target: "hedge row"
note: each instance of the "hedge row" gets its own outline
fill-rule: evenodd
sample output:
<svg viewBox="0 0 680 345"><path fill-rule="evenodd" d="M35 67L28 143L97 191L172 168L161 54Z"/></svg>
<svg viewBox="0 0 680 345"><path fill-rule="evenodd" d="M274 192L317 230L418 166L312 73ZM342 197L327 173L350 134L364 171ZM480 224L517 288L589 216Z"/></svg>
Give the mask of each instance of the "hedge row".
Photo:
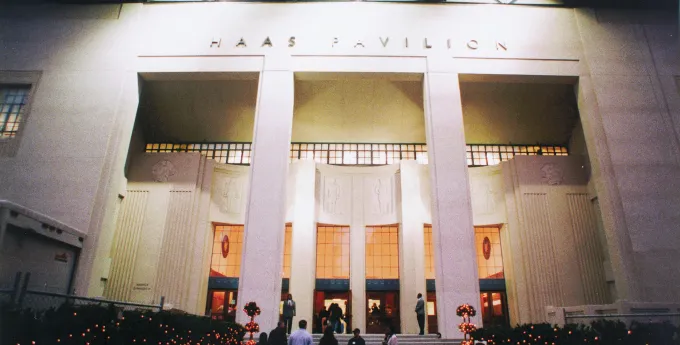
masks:
<svg viewBox="0 0 680 345"><path fill-rule="evenodd" d="M506 344L519 344L570 345L574 344L627 345L680 345L680 329L669 323L640 323L634 322L628 327L622 322L601 320L593 322L590 326L578 325L567 325L563 327L558 327L547 324L527 324L514 327L497 327L481 328L472 333L472 339L487 341L489 345Z"/></svg>
<svg viewBox="0 0 680 345"><path fill-rule="evenodd" d="M74 306L64 305L57 310L53 309L37 315L29 310L12 310L4 307L0 313L0 344L40 345L44 344L91 345L105 344L110 345L150 344L155 345L199 344L226 345L240 344L245 333L244 328L238 324L212 320L210 318L181 313L130 311L121 311L112 307L90 306Z"/></svg>

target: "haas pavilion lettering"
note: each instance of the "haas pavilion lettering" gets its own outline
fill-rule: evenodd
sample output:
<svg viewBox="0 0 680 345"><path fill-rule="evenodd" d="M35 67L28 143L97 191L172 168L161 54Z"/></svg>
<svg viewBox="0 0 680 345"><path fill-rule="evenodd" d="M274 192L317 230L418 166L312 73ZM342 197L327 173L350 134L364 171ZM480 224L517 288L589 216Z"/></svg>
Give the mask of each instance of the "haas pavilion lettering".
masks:
<svg viewBox="0 0 680 345"><path fill-rule="evenodd" d="M481 41L474 39L455 41L449 38L445 39L432 40L427 38L420 40L407 37L393 39L388 36L383 37L381 36L371 40L356 39L352 40L344 40L336 37L329 38L326 43L332 48L339 47L351 47L359 49L370 47L379 47L386 48L390 47L413 48L431 49L435 48L451 49L455 47L463 47L469 50L477 50L485 46L500 51L508 51L508 46L504 40L498 40L487 42ZM290 48L295 47L298 42L295 36L291 36L285 41L276 42L268 36L261 40L247 40L243 37L233 42L233 47L238 48L245 48L253 46L263 48L273 48L275 44L284 45ZM210 48L221 48L223 41L221 37L213 38L210 42Z"/></svg>

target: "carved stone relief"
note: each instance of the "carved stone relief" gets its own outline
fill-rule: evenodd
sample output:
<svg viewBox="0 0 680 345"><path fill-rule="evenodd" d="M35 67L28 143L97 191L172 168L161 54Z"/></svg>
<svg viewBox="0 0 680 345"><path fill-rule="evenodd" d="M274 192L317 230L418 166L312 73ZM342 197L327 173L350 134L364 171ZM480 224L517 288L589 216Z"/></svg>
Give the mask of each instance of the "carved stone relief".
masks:
<svg viewBox="0 0 680 345"><path fill-rule="evenodd" d="M223 176L216 181L216 189L213 193L213 199L219 208L220 212L225 213L241 213L243 204L243 185L240 177L231 175L221 174Z"/></svg>
<svg viewBox="0 0 680 345"><path fill-rule="evenodd" d="M342 214L343 212L340 202L343 196L341 183L338 178L332 177L324 177L323 200L323 208L325 213L332 214Z"/></svg>
<svg viewBox="0 0 680 345"><path fill-rule="evenodd" d="M154 165L151 172L153 176L154 181L159 182L168 182L170 178L176 174L177 170L172 162L165 160L161 160Z"/></svg>
<svg viewBox="0 0 680 345"><path fill-rule="evenodd" d="M476 206L477 206L480 214L493 214L496 209L496 196L498 192L491 183L485 182L478 186L479 190L473 192L478 193L481 200L479 202Z"/></svg>
<svg viewBox="0 0 680 345"><path fill-rule="evenodd" d="M558 185L562 184L564 177L564 173L562 169L558 165L551 163L547 163L549 164L545 164L541 167L542 179L545 182L549 185Z"/></svg>
<svg viewBox="0 0 680 345"><path fill-rule="evenodd" d="M393 195L392 191L393 187L392 179L390 178L381 177L374 180L372 184L371 202L370 207L373 214L383 215L392 213L394 209Z"/></svg>

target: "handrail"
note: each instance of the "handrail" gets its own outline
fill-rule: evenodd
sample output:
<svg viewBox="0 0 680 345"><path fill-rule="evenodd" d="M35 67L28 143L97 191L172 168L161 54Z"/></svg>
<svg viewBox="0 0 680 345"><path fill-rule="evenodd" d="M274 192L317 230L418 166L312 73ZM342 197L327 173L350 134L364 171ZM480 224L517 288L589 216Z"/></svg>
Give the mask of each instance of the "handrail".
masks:
<svg viewBox="0 0 680 345"><path fill-rule="evenodd" d="M93 302L102 303L115 304L119 305L140 307L161 308L162 310L162 304L146 304L127 302L110 300L87 297L85 297L56 293L40 291L30 290L26 290L27 293L47 296L65 298L70 299L74 299Z"/></svg>
<svg viewBox="0 0 680 345"><path fill-rule="evenodd" d="M565 315L564 318L596 318L617 317L645 317L668 316L680 316L680 313L632 313L630 314L598 314L576 315Z"/></svg>

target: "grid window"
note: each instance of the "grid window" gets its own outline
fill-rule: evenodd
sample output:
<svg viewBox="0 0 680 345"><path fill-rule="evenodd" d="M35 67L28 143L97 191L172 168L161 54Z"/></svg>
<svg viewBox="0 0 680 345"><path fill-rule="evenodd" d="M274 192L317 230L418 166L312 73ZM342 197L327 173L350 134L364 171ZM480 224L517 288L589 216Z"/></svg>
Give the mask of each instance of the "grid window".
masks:
<svg viewBox="0 0 680 345"><path fill-rule="evenodd" d="M18 131L21 123L24 110L27 103L30 89L30 86L26 85L8 85L6 86L0 86L0 139L16 137Z"/></svg>
<svg viewBox="0 0 680 345"><path fill-rule="evenodd" d="M316 278L321 279L349 279L350 262L349 241L349 226L318 225L317 230L316 270Z"/></svg>
<svg viewBox="0 0 680 345"><path fill-rule="evenodd" d="M518 155L538 155L561 156L567 156L568 152L567 148L562 146L538 145L488 145L474 144L472 145L466 145L466 157L468 166L483 166L496 165L503 161L507 161Z"/></svg>
<svg viewBox="0 0 680 345"><path fill-rule="evenodd" d="M283 273L283 278L290 278L291 272L291 256L292 234L292 225L287 224L285 228L284 252Z"/></svg>
<svg viewBox="0 0 680 345"><path fill-rule="evenodd" d="M366 228L366 279L399 279L399 254L398 231L398 225L387 225L385 226L370 226Z"/></svg>
<svg viewBox="0 0 680 345"><path fill-rule="evenodd" d="M487 227L475 227L475 242L477 257L479 276L480 279L499 279L504 278L504 272L500 236L500 228L495 226Z"/></svg>
<svg viewBox="0 0 680 345"><path fill-rule="evenodd" d="M245 165L249 165L251 161L251 143L232 143L225 142L221 143L185 143L181 144L169 143L147 143L144 152L151 153L189 152L198 152L207 157L224 164Z"/></svg>
<svg viewBox="0 0 680 345"><path fill-rule="evenodd" d="M434 264L433 238L432 230L432 226L427 223L424 227L424 233L425 255L425 275L426 279L435 279Z"/></svg>
<svg viewBox="0 0 680 345"><path fill-rule="evenodd" d="M414 160L420 164L428 164L428 153L426 144L415 144L333 143L291 143L288 157L291 162L297 160L311 160L321 164L342 165L378 165L395 164L403 160ZM503 161L507 161L518 155L535 155L568 156L568 148L561 146L539 145L497 145L471 144L466 146L466 159L469 167L496 165ZM188 143L184 144L166 143L148 143L145 152L198 152L221 163L241 165L249 165L251 161L252 148L250 143Z"/></svg>
<svg viewBox="0 0 680 345"><path fill-rule="evenodd" d="M239 277L243 242L243 225L216 225L214 228L214 236L210 275L212 277Z"/></svg>

